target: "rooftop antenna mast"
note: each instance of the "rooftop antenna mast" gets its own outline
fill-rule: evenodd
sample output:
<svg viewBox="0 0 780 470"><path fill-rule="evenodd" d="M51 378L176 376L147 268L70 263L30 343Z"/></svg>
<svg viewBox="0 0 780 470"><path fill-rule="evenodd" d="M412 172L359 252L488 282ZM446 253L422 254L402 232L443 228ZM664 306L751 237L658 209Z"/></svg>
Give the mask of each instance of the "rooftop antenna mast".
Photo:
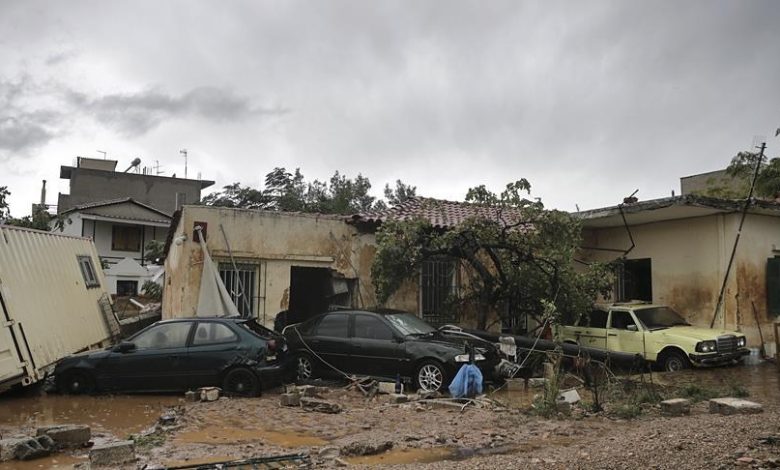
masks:
<svg viewBox="0 0 780 470"><path fill-rule="evenodd" d="M183 149L178 152L183 155L185 162L185 169L184 178L187 179L187 161L188 151L185 149Z"/></svg>
<svg viewBox="0 0 780 470"><path fill-rule="evenodd" d="M155 169L155 174L158 176L164 173L163 169L162 171L158 160L155 160L155 164L153 167L154 171Z"/></svg>
<svg viewBox="0 0 780 470"><path fill-rule="evenodd" d="M98 150L95 152L103 154L103 159L105 160L107 157L107 152L105 151Z"/></svg>

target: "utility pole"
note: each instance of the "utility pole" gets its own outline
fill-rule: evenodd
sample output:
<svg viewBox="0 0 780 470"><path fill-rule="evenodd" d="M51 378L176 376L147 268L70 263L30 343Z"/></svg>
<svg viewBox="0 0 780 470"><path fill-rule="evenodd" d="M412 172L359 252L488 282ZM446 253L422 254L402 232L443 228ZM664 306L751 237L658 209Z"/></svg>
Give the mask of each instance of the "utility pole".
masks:
<svg viewBox="0 0 780 470"><path fill-rule="evenodd" d="M187 151L186 149L182 149L179 153L183 154L183 155L185 162L185 167L184 178L187 179Z"/></svg>
<svg viewBox="0 0 780 470"><path fill-rule="evenodd" d="M741 218L739 226L725 274L718 299L710 325L710 329L714 327L714 323L723 304L724 295L729 275L731 270L742 231L743 225L749 208L753 200L753 196L756 182L760 169L763 160L766 144L764 141L760 147L760 151L758 157L748 196L743 207Z"/></svg>

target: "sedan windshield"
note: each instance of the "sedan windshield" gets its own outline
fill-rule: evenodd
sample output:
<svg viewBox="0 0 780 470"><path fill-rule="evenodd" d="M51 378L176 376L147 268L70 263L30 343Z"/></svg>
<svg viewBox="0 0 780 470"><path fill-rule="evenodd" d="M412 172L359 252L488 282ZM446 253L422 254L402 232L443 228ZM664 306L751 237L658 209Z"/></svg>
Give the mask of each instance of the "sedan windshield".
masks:
<svg viewBox="0 0 780 470"><path fill-rule="evenodd" d="M644 325L648 329L655 329L666 328L681 325L685 326L690 325L675 311L668 307L651 307L653 308L640 309L634 310L637 317Z"/></svg>
<svg viewBox="0 0 780 470"><path fill-rule="evenodd" d="M437 330L416 316L406 313L403 314L396 314L386 315L385 318L401 333L406 336L411 335L422 335L431 334Z"/></svg>

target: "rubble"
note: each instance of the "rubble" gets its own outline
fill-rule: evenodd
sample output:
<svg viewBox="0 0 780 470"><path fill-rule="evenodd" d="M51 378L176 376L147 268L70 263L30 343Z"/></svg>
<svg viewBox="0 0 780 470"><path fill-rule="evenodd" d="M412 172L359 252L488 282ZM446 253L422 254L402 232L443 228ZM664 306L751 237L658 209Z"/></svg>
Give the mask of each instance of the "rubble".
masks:
<svg viewBox="0 0 780 470"><path fill-rule="evenodd" d="M395 393L395 385L397 385L393 382L378 382L378 393L387 394L391 394Z"/></svg>
<svg viewBox="0 0 780 470"><path fill-rule="evenodd" d="M91 465L100 466L113 466L119 464L129 463L136 460L134 442L131 440L114 442L107 444L93 447L89 453L89 458Z"/></svg>
<svg viewBox="0 0 780 470"><path fill-rule="evenodd" d="M390 441L372 442L356 441L358 442L353 442L340 448L341 455L350 456L361 456L378 454L384 452L393 448L394 443Z"/></svg>
<svg viewBox="0 0 780 470"><path fill-rule="evenodd" d="M220 396L221 389L217 387L205 387L198 389L199 397L200 395L200 400L206 402L210 402L218 400Z"/></svg>
<svg viewBox="0 0 780 470"><path fill-rule="evenodd" d="M10 438L0 439L0 462L11 460L15 458L15 450L18 445L23 442L29 438Z"/></svg>
<svg viewBox="0 0 780 470"><path fill-rule="evenodd" d="M320 449L318 453L319 459L324 460L332 460L338 458L340 455L340 448L333 446L327 446Z"/></svg>
<svg viewBox="0 0 780 470"><path fill-rule="evenodd" d="M729 415L740 414L751 414L760 413L764 410L762 405L754 402L742 399L729 397L723 398L716 398L709 400L709 411L713 414Z"/></svg>
<svg viewBox="0 0 780 470"><path fill-rule="evenodd" d="M301 406L301 398L298 393L292 392L294 393L285 393L280 395L280 406Z"/></svg>
<svg viewBox="0 0 780 470"><path fill-rule="evenodd" d="M339 404L330 402L324 400L306 397L302 397L300 400L300 403L304 410L309 411L313 411L331 414L339 413L343 410Z"/></svg>
<svg viewBox="0 0 780 470"><path fill-rule="evenodd" d="M185 393L185 401L190 402L196 402L200 400L200 396L198 392L192 391L188 391L186 392Z"/></svg>
<svg viewBox="0 0 780 470"><path fill-rule="evenodd" d="M91 430L89 426L83 425L65 424L63 425L48 426L38 428L36 435L41 436L45 435L49 437L53 440L57 447L83 447L91 440Z"/></svg>
<svg viewBox="0 0 780 470"><path fill-rule="evenodd" d="M14 457L18 460L30 460L50 455L55 448L56 447L54 441L48 435L43 435L33 438L29 438L18 444L14 451Z"/></svg>
<svg viewBox="0 0 780 470"><path fill-rule="evenodd" d="M401 403L405 403L409 401L409 397L408 396L404 394L399 394L394 393L390 394L390 399L392 403L400 404Z"/></svg>
<svg viewBox="0 0 780 470"><path fill-rule="evenodd" d="M571 389L560 392L557 398L557 401L567 403L570 405L572 405L577 403L582 399L576 389Z"/></svg>
<svg viewBox="0 0 780 470"><path fill-rule="evenodd" d="M663 401L660 404L660 408L661 414L669 416L679 416L686 415L690 414L690 408L691 404L689 399L677 398Z"/></svg>

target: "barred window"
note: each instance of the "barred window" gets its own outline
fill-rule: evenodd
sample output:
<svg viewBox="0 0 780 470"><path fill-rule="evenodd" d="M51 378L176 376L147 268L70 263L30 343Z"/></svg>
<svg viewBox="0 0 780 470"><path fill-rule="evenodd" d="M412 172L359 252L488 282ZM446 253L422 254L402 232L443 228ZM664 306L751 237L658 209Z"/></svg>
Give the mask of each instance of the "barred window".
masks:
<svg viewBox="0 0 780 470"><path fill-rule="evenodd" d="M258 265L246 263L236 264L235 269L232 263L227 262L218 264L219 274L230 296L241 315L251 317L256 315L257 309Z"/></svg>
<svg viewBox="0 0 780 470"><path fill-rule="evenodd" d="M421 272L421 315L424 320L434 326L439 326L449 323L456 323L458 319L452 305L452 301L457 297L459 284L458 265L456 261L451 259L437 259L423 261Z"/></svg>

